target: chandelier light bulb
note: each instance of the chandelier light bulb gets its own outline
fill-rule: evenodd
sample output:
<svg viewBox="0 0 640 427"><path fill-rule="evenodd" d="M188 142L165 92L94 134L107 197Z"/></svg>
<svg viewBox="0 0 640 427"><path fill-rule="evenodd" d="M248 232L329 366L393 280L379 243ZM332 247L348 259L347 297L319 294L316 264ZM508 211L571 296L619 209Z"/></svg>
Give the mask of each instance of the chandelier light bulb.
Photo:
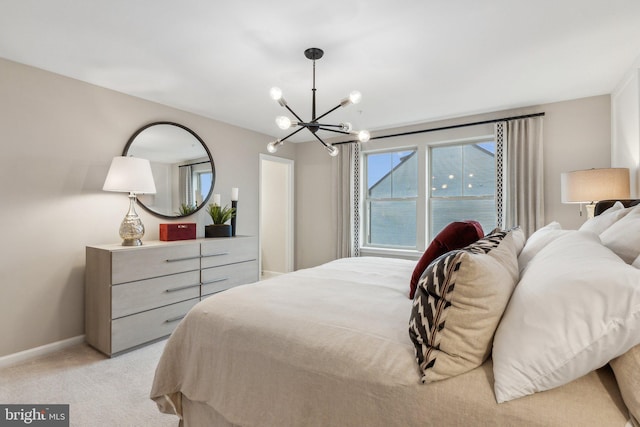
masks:
<svg viewBox="0 0 640 427"><path fill-rule="evenodd" d="M354 104L358 104L361 101L362 97L361 93L358 91L352 91L349 96L349 101Z"/></svg>
<svg viewBox="0 0 640 427"><path fill-rule="evenodd" d="M283 143L279 140L275 140L277 141L273 141L267 144L267 151L272 154L277 152L278 148L279 145Z"/></svg>
<svg viewBox="0 0 640 427"><path fill-rule="evenodd" d="M340 124L340 129L345 132L351 132L352 128L352 124L348 122L345 122Z"/></svg>
<svg viewBox="0 0 640 427"><path fill-rule="evenodd" d="M283 97L281 89L277 87L273 87L270 91L270 95L274 100L278 102L280 106L285 107L287 104L286 100Z"/></svg>
<svg viewBox="0 0 640 427"><path fill-rule="evenodd" d="M368 142L370 139L370 133L366 130L360 130L362 131L358 132L358 140L363 143Z"/></svg>
<svg viewBox="0 0 640 427"><path fill-rule="evenodd" d="M326 147L328 151L330 156L334 157L338 155L339 153L339 149L336 147L332 145L327 145L327 147Z"/></svg>
<svg viewBox="0 0 640 427"><path fill-rule="evenodd" d="M284 130L290 128L292 124L291 120L288 117L284 116L277 116L275 120L277 125L279 128Z"/></svg>
<svg viewBox="0 0 640 427"><path fill-rule="evenodd" d="M273 100L278 101L282 98L282 91L280 88L276 87L272 87L270 90L270 95Z"/></svg>
<svg viewBox="0 0 640 427"><path fill-rule="evenodd" d="M351 104L356 104L360 102L362 98L361 92L357 91L352 91L347 98L342 99L340 103L341 107L346 107Z"/></svg>

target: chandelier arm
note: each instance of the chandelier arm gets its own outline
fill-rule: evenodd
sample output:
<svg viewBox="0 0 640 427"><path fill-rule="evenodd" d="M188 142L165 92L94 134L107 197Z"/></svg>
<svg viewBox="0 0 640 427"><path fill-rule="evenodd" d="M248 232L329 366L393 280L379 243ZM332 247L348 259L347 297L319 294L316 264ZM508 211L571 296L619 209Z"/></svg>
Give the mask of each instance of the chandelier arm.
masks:
<svg viewBox="0 0 640 427"><path fill-rule="evenodd" d="M322 126L318 129L321 130L327 131L331 132L338 133L346 135L352 135L350 134L352 133L339 130L329 128L321 127L326 125L319 125ZM330 126L334 126L336 125L332 125Z"/></svg>
<svg viewBox="0 0 640 427"><path fill-rule="evenodd" d="M313 122L299 122L296 124L300 126L304 126L327 127L339 127L337 128L344 126L341 124L325 124Z"/></svg>
<svg viewBox="0 0 640 427"><path fill-rule="evenodd" d="M297 118L299 122L300 122L304 121L287 105L285 105L285 108L291 112L291 114L292 114Z"/></svg>
<svg viewBox="0 0 640 427"><path fill-rule="evenodd" d="M304 129L305 129L305 127L301 127L292 132L288 135L283 138L280 139L280 142L284 142L285 140L299 132Z"/></svg>
<svg viewBox="0 0 640 427"><path fill-rule="evenodd" d="M321 143L326 147L329 148L329 145L322 140L318 135L312 132L313 136Z"/></svg>
<svg viewBox="0 0 640 427"><path fill-rule="evenodd" d="M341 107L341 106L339 103L337 106L333 108L321 115L314 119L316 120L316 121L326 116L337 109Z"/></svg>
<svg viewBox="0 0 640 427"><path fill-rule="evenodd" d="M300 122L303 120L296 114L296 112L291 109L292 108L287 105L284 106L290 113L294 115L296 119Z"/></svg>

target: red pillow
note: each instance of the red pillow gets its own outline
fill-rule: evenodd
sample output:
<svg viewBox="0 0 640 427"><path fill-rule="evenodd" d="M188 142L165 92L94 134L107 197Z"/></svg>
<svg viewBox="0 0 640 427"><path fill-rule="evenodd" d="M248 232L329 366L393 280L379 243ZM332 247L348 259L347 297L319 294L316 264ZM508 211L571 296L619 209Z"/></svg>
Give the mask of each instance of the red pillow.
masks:
<svg viewBox="0 0 640 427"><path fill-rule="evenodd" d="M485 236L481 224L476 221L470 220L466 221L452 222L445 227L433 240L418 262L411 277L410 286L410 298L413 299L416 291L417 284L424 271L434 259L452 250L465 247Z"/></svg>

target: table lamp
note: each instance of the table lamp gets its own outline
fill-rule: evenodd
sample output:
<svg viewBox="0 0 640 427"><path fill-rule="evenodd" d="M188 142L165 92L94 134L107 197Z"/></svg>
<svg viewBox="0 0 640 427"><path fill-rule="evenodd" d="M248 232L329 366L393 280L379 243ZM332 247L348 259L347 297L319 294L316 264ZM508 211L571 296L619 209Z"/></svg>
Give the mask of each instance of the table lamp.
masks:
<svg viewBox="0 0 640 427"><path fill-rule="evenodd" d="M609 199L628 199L630 196L630 178L629 169L625 168L601 168L599 169L592 169L572 171L561 174L561 193L562 203L580 203L582 209L582 204L586 204L587 214L587 218L593 218L595 205L597 201Z"/></svg>
<svg viewBox="0 0 640 427"><path fill-rule="evenodd" d="M131 157L114 157L103 186L104 191L128 192L130 201L129 210L121 224L119 231L120 235L123 240L122 246L138 246L143 244L141 240L145 231L141 220L137 214L135 209L136 201L136 194L156 194L156 189L152 174L150 162L146 159Z"/></svg>

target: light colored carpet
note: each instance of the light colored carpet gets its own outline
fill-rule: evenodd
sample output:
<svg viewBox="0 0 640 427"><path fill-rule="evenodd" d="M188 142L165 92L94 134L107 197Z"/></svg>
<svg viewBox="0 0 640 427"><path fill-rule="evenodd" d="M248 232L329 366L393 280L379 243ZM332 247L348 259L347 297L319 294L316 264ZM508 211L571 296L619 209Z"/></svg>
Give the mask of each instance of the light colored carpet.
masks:
<svg viewBox="0 0 640 427"><path fill-rule="evenodd" d="M178 416L161 414L149 396L156 365L166 341L156 343L110 359L85 344L78 345L41 357L0 369L0 402L4 404L70 404L70 425L79 427L108 426L137 427L146 426L161 427L178 426Z"/></svg>

